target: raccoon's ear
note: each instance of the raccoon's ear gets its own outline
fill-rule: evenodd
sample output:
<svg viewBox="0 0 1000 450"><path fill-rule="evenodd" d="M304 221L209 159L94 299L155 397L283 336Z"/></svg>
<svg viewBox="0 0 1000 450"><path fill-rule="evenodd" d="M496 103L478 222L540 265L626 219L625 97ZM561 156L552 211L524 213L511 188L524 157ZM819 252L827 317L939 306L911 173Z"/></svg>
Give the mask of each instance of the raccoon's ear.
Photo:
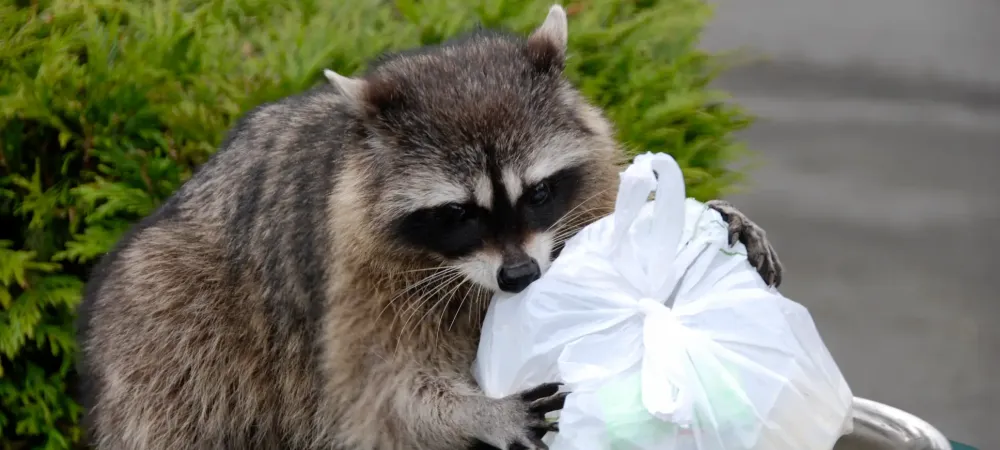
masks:
<svg viewBox="0 0 1000 450"><path fill-rule="evenodd" d="M326 68L324 74L330 83L337 89L339 94L345 96L353 104L355 111L361 115L370 117L389 109L399 106L402 100L402 91L398 85L390 81L377 77L369 79L361 79L346 77Z"/></svg>
<svg viewBox="0 0 1000 450"><path fill-rule="evenodd" d="M364 107L364 112L369 118L405 107L406 99L403 88L397 81L382 77L376 76L366 81L362 102Z"/></svg>
<svg viewBox="0 0 1000 450"><path fill-rule="evenodd" d="M362 80L346 77L328 69L324 69L324 75L327 79L338 91L342 95L354 101L358 101L362 96L365 89L365 82Z"/></svg>
<svg viewBox="0 0 1000 450"><path fill-rule="evenodd" d="M528 55L535 67L542 71L553 69L562 70L564 63L568 40L568 27L566 11L557 3L551 7L544 21L528 38Z"/></svg>

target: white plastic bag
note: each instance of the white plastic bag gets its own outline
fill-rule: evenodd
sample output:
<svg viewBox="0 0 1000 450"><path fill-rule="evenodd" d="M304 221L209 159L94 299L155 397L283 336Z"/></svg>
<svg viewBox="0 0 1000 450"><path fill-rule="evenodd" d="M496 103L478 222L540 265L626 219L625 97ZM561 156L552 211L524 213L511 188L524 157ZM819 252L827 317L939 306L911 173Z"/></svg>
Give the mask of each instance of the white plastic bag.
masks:
<svg viewBox="0 0 1000 450"><path fill-rule="evenodd" d="M726 224L717 212L685 196L682 174L676 162L666 154L641 154L622 175L615 213L590 225L572 237L546 274L518 295L497 294L486 317L474 374L487 395L499 397L546 382L563 381L571 392L558 416L560 432L545 437L552 450L830 450L838 438L852 430L851 391L818 334L807 310L768 287L747 261L743 244L728 247ZM656 190L655 201L648 201L649 192Z"/></svg>

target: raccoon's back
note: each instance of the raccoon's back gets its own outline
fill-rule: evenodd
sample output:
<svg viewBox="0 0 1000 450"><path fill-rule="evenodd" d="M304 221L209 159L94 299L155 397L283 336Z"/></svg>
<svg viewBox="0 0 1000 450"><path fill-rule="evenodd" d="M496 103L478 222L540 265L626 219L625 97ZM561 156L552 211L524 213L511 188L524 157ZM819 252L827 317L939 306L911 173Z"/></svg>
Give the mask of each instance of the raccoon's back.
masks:
<svg viewBox="0 0 1000 450"><path fill-rule="evenodd" d="M227 442L226 448L240 448L251 441L286 446L311 439L304 431L312 429L316 385L314 337L322 311L329 243L326 200L335 180L339 153L345 144L337 140L340 115L328 91L321 89L257 108L242 119L227 138L222 149L159 209L132 228L94 270L77 321L81 354L82 401L88 410L87 424L97 441L160 442L152 448L181 448Z"/></svg>

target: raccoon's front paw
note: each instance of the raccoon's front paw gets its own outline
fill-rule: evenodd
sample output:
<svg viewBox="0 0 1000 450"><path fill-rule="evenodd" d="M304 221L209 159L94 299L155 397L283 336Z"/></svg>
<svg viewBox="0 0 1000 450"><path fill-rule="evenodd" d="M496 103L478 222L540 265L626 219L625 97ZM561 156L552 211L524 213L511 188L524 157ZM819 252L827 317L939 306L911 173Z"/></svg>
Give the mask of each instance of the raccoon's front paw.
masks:
<svg viewBox="0 0 1000 450"><path fill-rule="evenodd" d="M545 450L549 448L540 440L545 433L551 431L558 431L557 424L547 422L544 416L550 412L560 410L563 406L568 392L557 392L562 383L546 383L495 401L496 410L487 414L484 432L478 438L484 443L501 450L527 449L532 450Z"/></svg>
<svg viewBox="0 0 1000 450"><path fill-rule="evenodd" d="M745 245L747 249L747 258L750 263L768 284L776 287L780 285L782 281L783 267L774 248L767 238L765 231L727 201L721 200L713 200L706 202L707 206L719 212L728 224L729 236L729 244L734 245L737 240Z"/></svg>

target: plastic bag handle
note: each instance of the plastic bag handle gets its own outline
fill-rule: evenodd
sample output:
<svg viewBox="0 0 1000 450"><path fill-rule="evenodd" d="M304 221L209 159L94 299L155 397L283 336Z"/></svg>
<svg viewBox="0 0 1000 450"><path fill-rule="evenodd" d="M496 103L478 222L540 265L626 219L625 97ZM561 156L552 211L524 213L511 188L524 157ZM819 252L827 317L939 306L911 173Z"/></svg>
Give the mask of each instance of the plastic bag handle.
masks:
<svg viewBox="0 0 1000 450"><path fill-rule="evenodd" d="M659 249L652 253L649 263L650 274L654 277L660 274L661 283L654 283L653 294L662 299L672 290L680 275L674 268L674 263L685 225L685 185L682 171L675 159L666 154L660 154L660 158L652 160L652 168L658 176L658 183L654 205L651 235L653 239L652 248Z"/></svg>
<svg viewBox="0 0 1000 450"><path fill-rule="evenodd" d="M685 223L685 186L682 171L674 158L667 153L645 153L635 157L632 165L620 174L621 181L616 201L613 233L614 251L621 260L638 259L645 279L641 286L636 286L647 295L663 300L677 282L679 277L673 267ZM646 203L651 192L656 193L650 229L640 231L651 239L641 252L634 255L623 255L626 236Z"/></svg>

